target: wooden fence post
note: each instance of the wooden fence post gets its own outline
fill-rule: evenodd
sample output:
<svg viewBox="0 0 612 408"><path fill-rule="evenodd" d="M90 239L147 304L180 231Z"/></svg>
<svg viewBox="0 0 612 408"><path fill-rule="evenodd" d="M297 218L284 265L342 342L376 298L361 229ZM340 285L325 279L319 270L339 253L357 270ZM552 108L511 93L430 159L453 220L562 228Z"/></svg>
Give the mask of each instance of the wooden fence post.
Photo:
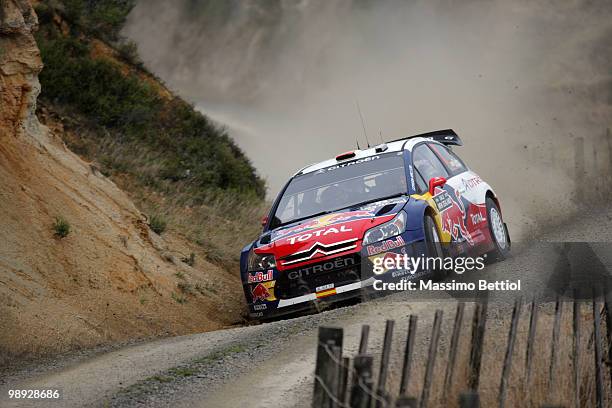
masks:
<svg viewBox="0 0 612 408"><path fill-rule="evenodd" d="M432 379L435 363L439 339L443 313L442 310L436 310L432 329L432 333L429 346L429 350L427 363L420 403L420 408L424 408L427 407Z"/></svg>
<svg viewBox="0 0 612 408"><path fill-rule="evenodd" d="M478 388L479 384L480 371L484 341L484 337L486 325L487 307L486 299L483 303L477 303L474 311L474 315L472 325L472 340L470 356L470 370L468 382L469 389L475 392Z"/></svg>
<svg viewBox="0 0 612 408"><path fill-rule="evenodd" d="M317 353L315 371L315 381L312 405L315 408L328 407L331 401L326 390L331 388L327 382L329 371L333 361L331 356L329 347L332 346L338 347L341 354L343 337L343 328L319 327Z"/></svg>
<svg viewBox="0 0 612 408"><path fill-rule="evenodd" d="M574 395L574 405L576 408L580 408L580 343L581 339L580 332L580 303L576 296L575 297L573 307L573 359L572 357L573 365L573 385L575 394Z"/></svg>
<svg viewBox="0 0 612 408"><path fill-rule="evenodd" d="M394 320L387 320L386 325L383 344L383 348L381 358L380 367L377 386L377 393L382 397L386 394L385 390L387 375L392 343L394 324ZM377 400L376 407L381 407L381 402Z"/></svg>
<svg viewBox="0 0 612 408"><path fill-rule="evenodd" d="M555 306L555 314L553 328L551 350L551 358L549 370L549 375L548 394L550 395L554 389L554 385L557 363L557 357L559 344L560 326L561 319L563 306L559 296L557 296Z"/></svg>
<svg viewBox="0 0 612 408"><path fill-rule="evenodd" d="M535 338L536 334L538 313L538 307L535 295L531 303L529 327L526 351L525 375L525 379L524 388L528 389L530 385L533 362L533 355L535 343Z"/></svg>
<svg viewBox="0 0 612 408"><path fill-rule="evenodd" d="M395 408L418 408L418 402L416 398L412 397L404 396L399 396L395 403Z"/></svg>
<svg viewBox="0 0 612 408"><path fill-rule="evenodd" d="M449 390L452 386L453 375L459 341L459 337L462 325L465 303L459 302L457 306L456 314L451 339L448 362L446 369L442 401L446 403Z"/></svg>
<svg viewBox="0 0 612 408"><path fill-rule="evenodd" d="M479 408L480 406L479 394L477 392L469 391L468 392L462 393L459 398L459 407L462 408Z"/></svg>
<svg viewBox="0 0 612 408"><path fill-rule="evenodd" d="M338 398L342 404L345 404L347 399L348 380L349 376L350 360L348 357L342 357L342 367L341 365L340 370L339 391Z"/></svg>
<svg viewBox="0 0 612 408"><path fill-rule="evenodd" d="M601 339L600 316L599 304L596 297L593 299L593 303L594 345L595 371L596 399L596 404L597 408L603 408L604 404L603 375L603 370L602 363L603 355Z"/></svg>
<svg viewBox="0 0 612 408"><path fill-rule="evenodd" d="M608 144L608 176L612 176L612 133L610 133L610 128L606 128L606 137ZM608 186L608 193L610 193L610 189Z"/></svg>
<svg viewBox="0 0 612 408"><path fill-rule="evenodd" d="M368 340L369 336L369 332L370 326L368 325L363 325L362 328L360 341L359 350L359 354L365 354L367 351Z"/></svg>
<svg viewBox="0 0 612 408"><path fill-rule="evenodd" d="M353 365L354 371L352 381L350 400L350 408L369 408L370 406L372 389L371 384L373 361L373 357L369 355L357 355L353 361Z"/></svg>
<svg viewBox="0 0 612 408"><path fill-rule="evenodd" d="M584 139L581 137L577 137L575 140L575 166L574 170L575 182L575 197L581 197L576 200L577 201L581 200L584 195L584 183L585 169L584 146Z"/></svg>
<svg viewBox="0 0 612 408"><path fill-rule="evenodd" d="M606 291L604 300L605 302L606 318L607 338L607 347L609 367L610 389L612 389L612 287L606 285ZM612 163L612 156L611 161Z"/></svg>
<svg viewBox="0 0 612 408"><path fill-rule="evenodd" d="M400 396L406 395L408 388L409 384L411 364L414 347L414 343L416 335L418 317L415 315L409 315L409 323L405 350L403 364L400 386Z"/></svg>
<svg viewBox="0 0 612 408"><path fill-rule="evenodd" d="M520 298L515 301L512 315L511 324L508 336L508 342L503 367L499 395L499 407L502 408L504 407L507 390L508 381L510 376L512 363L512 357L516 338L516 334L521 311L522 299Z"/></svg>

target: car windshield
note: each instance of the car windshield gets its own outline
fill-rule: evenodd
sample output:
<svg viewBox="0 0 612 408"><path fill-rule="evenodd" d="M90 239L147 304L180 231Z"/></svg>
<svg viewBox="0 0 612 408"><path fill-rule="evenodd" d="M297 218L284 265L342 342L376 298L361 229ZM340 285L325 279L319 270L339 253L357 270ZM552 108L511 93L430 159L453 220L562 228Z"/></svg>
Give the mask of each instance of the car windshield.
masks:
<svg viewBox="0 0 612 408"><path fill-rule="evenodd" d="M280 201L271 224L272 228L316 215L356 206L363 203L370 202L407 192L406 179L402 152L394 152L341 163L309 173L294 177L286 189Z"/></svg>

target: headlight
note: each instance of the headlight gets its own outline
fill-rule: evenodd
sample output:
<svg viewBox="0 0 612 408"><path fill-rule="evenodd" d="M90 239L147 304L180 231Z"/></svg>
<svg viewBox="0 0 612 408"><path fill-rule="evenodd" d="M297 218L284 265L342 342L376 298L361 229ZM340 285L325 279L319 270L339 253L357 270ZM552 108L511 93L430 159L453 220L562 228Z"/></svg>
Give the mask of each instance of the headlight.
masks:
<svg viewBox="0 0 612 408"><path fill-rule="evenodd" d="M260 271L276 267L276 262L273 254L260 254L262 255L257 254L251 249L248 260L248 271Z"/></svg>
<svg viewBox="0 0 612 408"><path fill-rule="evenodd" d="M392 220L383 224L370 229L366 232L363 241L363 245L366 245L374 243L399 235L405 231L407 215L404 211L400 211Z"/></svg>

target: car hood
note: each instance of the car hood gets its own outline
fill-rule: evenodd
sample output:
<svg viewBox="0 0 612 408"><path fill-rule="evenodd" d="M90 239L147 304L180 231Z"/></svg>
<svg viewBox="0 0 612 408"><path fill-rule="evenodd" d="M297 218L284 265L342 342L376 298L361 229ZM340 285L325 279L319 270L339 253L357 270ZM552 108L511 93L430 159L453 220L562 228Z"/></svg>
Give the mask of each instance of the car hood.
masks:
<svg viewBox="0 0 612 408"><path fill-rule="evenodd" d="M392 219L404 206L408 200L407 196L379 201L348 210L342 210L310 219L301 221L296 224L284 226L268 232L259 240L254 249L256 253L273 253L277 260L277 265L280 270L287 269L298 265L315 262L349 251L356 251L361 249L361 241L366 230Z"/></svg>

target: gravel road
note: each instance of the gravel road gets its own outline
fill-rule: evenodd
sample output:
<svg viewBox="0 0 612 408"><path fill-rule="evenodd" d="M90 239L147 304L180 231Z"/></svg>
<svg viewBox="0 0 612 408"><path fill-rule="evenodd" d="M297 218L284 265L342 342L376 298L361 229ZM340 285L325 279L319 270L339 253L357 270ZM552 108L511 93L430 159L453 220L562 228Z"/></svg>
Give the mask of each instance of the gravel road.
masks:
<svg viewBox="0 0 612 408"><path fill-rule="evenodd" d="M345 353L351 355L356 352L362 323L371 325L369 347L377 353L381 346L386 318L397 322L393 349L400 361L408 314L419 314L419 327L431 327L435 309L441 309L446 317L441 338L448 337L457 300L445 292L433 298L416 300L411 293L402 292L388 296L307 316L264 324L158 340L91 356L85 355L62 362L48 363L14 372L0 379L0 407L54 406L71 407L90 406L113 407L182 407L191 406L212 408L219 407L309 407L312 388L317 328L321 325L343 327L345 334ZM524 297L529 298L532 293L548 293L557 286L560 264L567 274L572 274L581 259L592 259L601 279L609 279L612 268L612 208L577 218L544 234L536 241L526 244L516 243L511 259L491 265L471 277L457 277L457 280L479 278L490 280L521 279ZM60 388L64 399L56 402L8 401L5 389ZM492 298L491 315L509 316L512 295L500 294ZM418 352L427 350L427 328L417 340ZM570 247L555 242L578 242ZM579 244L584 241L595 244ZM468 313L472 306L468 301ZM446 344L440 346L443 352Z"/></svg>

